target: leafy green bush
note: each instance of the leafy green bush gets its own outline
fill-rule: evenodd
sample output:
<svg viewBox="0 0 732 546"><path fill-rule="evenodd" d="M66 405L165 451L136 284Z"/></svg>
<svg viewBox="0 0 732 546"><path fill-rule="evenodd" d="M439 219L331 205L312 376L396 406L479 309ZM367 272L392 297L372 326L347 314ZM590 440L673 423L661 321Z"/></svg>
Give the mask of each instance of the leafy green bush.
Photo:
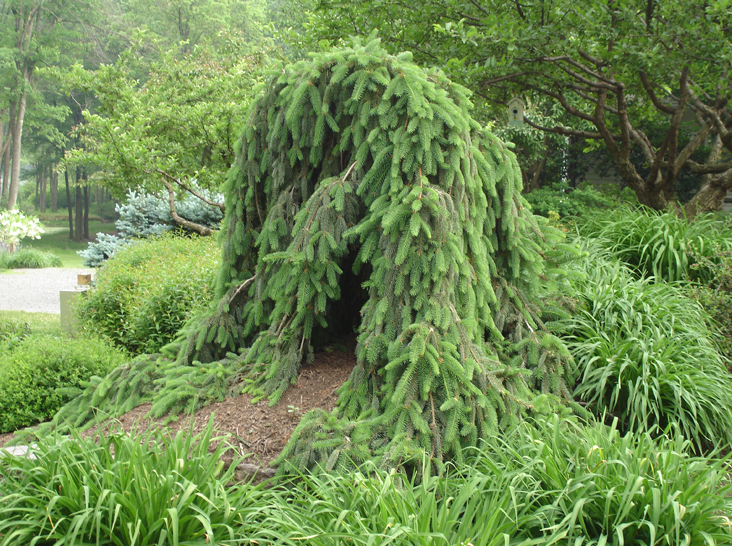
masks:
<svg viewBox="0 0 732 546"><path fill-rule="evenodd" d="M603 211L617 206L621 203L617 198L613 198L597 190L593 187L573 188L565 183L558 183L536 189L524 195L534 213L548 218L550 212L555 212L561 217L585 216L591 212L599 209Z"/></svg>
<svg viewBox="0 0 732 546"><path fill-rule="evenodd" d="M53 267L62 267L62 262L59 257L50 252L40 250L29 247L26 247L17 252L13 253L0 252L0 269L13 269L28 268L33 269Z"/></svg>
<svg viewBox="0 0 732 546"><path fill-rule="evenodd" d="M140 436L130 436L117 432L92 438L75 437L67 439L52 437L40 440L34 450L37 460L10 456L0 460L0 545L35 544L80 544L113 545L241 544L245 540L241 528L249 518L248 509L262 494L252 489L229 489L226 485L233 477L235 465L224 471L221 459L227 450L223 443L211 454L207 453L213 427L210 423L203 433L194 436L179 433L173 438L166 438L157 433L149 432Z"/></svg>
<svg viewBox="0 0 732 546"><path fill-rule="evenodd" d="M154 353L171 341L180 328L200 306L208 304L212 298L211 282L219 257L219 249L214 239L209 237L184 238L167 234L159 237L142 240L137 244L126 246L101 268L94 284L77 306L76 313L85 330L104 336L133 353Z"/></svg>
<svg viewBox="0 0 732 546"><path fill-rule="evenodd" d="M485 443L481 451L475 450L472 462L442 476L424 476L420 483L409 482L400 474L383 472L368 464L347 475L297 476L289 488L274 489L264 498L270 505L258 534L249 534L249 539L280 544L306 543L311 546L348 544L441 545L484 546L556 544L617 544L690 545L728 544L731 538L729 516L732 506L732 489L728 476L729 459L719 460L689 456L689 444L682 437L654 439L647 433L629 433L622 437L615 428L597 424L588 427L556 418L533 425L525 422Z"/></svg>
<svg viewBox="0 0 732 546"><path fill-rule="evenodd" d="M732 441L732 378L715 346L714 335L707 325L708 316L700 306L685 295L682 287L665 283L653 283L646 279L635 279L627 268L606 256L596 242L585 242L586 262L578 267L585 269L586 277L574 281L579 306L572 317L564 321L563 336L582 374L574 395L588 402L597 415L608 413L618 417L624 430L651 430L657 426L662 429L674 423L684 435L700 444Z"/></svg>
<svg viewBox="0 0 732 546"><path fill-rule="evenodd" d="M721 251L732 250L732 226L721 221L714 215L701 215L690 222L672 212L658 212L645 208L641 209L619 208L602 214L592 215L581 224L580 231L583 235L595 238L641 276L651 276L668 281L676 281L689 279L708 282L714 274L706 264L692 270L691 266L695 261L694 255L716 261L715 256Z"/></svg>
<svg viewBox="0 0 732 546"><path fill-rule="evenodd" d="M49 336L30 336L23 340L11 351L0 355L0 433L10 432L51 418L69 398L62 390L70 388L78 388L93 375L103 376L126 360L125 355L103 340L87 338L72 339Z"/></svg>

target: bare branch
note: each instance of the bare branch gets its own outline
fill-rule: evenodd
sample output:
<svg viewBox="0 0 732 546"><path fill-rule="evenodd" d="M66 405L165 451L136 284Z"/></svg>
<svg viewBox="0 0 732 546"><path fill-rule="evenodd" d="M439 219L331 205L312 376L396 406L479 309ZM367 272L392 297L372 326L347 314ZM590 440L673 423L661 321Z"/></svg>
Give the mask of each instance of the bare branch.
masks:
<svg viewBox="0 0 732 546"><path fill-rule="evenodd" d="M655 107L660 111L669 114L674 114L675 110L671 107L662 103L658 98L654 91L646 73L643 71L639 71L639 74L642 85Z"/></svg>
<svg viewBox="0 0 732 546"><path fill-rule="evenodd" d="M582 58L594 64L599 68L605 66L605 62L598 58L591 55L582 49L578 47L578 52Z"/></svg>
<svg viewBox="0 0 732 546"><path fill-rule="evenodd" d="M550 62L554 63L565 62L571 65L592 77L607 84L606 88L611 89L615 89L619 84L617 81L607 78L601 74L588 68L584 65L574 60L567 56L559 56L557 57L542 57L534 59L532 62ZM600 83L595 85L600 86Z"/></svg>
<svg viewBox="0 0 732 546"><path fill-rule="evenodd" d="M612 91L616 91L621 84L614 85L601 81L602 82L593 81L589 79L584 77L580 74L561 64L557 63L558 67L576 80L581 82L591 87L598 89L606 89Z"/></svg>

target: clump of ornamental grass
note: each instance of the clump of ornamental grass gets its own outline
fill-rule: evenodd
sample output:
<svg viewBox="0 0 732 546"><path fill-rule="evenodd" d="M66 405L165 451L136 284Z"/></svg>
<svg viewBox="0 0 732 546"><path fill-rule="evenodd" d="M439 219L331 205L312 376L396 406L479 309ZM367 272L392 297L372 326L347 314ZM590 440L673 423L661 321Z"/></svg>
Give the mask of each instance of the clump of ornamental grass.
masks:
<svg viewBox="0 0 732 546"><path fill-rule="evenodd" d="M589 215L580 223L580 232L584 235L595 239L606 248L610 250L622 261L632 268L637 275L670 281L693 280L710 282L714 270L700 262L698 267L691 268L699 256L714 261L718 252L732 250L732 231L729 224L723 222L713 214L699 215L691 221L679 216L672 211L660 212L645 208L620 207L600 214Z"/></svg>
<svg viewBox="0 0 732 546"><path fill-rule="evenodd" d="M0 457L0 545L37 544L75 545L82 544L115 545L242 544L244 527L252 517L249 506L257 502L257 490L229 488L228 484L234 476L236 461L226 470L221 458L229 448L222 442L212 453L208 453L213 428L211 420L208 427L198 435L179 433L171 438L154 431L130 435L121 432L101 433L89 438L52 436L39 439L32 449L33 457Z"/></svg>
<svg viewBox="0 0 732 546"><path fill-rule="evenodd" d="M62 262L60 258L51 252L44 251L30 247L26 247L16 252L12 253L0 251L0 269L35 269L55 267L62 267Z"/></svg>
<svg viewBox="0 0 732 546"><path fill-rule="evenodd" d="M689 454L690 444L680 434L655 439L651 433L629 432L622 435L616 427L597 423L585 426L575 421L552 418L510 427L503 436L486 440L466 458L466 464L457 465L441 475L431 475L426 460L419 483L393 471L382 471L369 463L348 474L299 475L287 485L273 489L267 499L272 511L263 514L260 534L249 538L263 541L265 535L278 544L306 543L319 546L345 544L415 544L497 546L507 544L609 544L700 545L727 544L732 537L732 487L729 480L729 459L695 457Z"/></svg>
<svg viewBox="0 0 732 546"><path fill-rule="evenodd" d="M717 348L714 332L709 327L707 313L697 302L687 297L683 286L635 278L627 268L609 255L598 242L584 240L586 259L576 266L585 271L585 276L576 278L573 282L578 305L571 317L563 321L561 331L576 362L579 376L574 393L598 416L605 414L617 417L623 430L661 431L672 425L698 445L729 443L732 439L729 423L732 419L732 379Z"/></svg>

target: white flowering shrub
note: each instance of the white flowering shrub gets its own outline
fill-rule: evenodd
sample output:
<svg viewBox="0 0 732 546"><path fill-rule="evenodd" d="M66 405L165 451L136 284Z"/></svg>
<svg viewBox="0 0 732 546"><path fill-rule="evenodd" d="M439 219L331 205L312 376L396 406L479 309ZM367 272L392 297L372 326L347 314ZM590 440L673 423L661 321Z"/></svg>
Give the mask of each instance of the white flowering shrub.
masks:
<svg viewBox="0 0 732 546"><path fill-rule="evenodd" d="M15 247L23 238L32 238L39 239L44 230L38 218L34 217L28 217L18 210L8 210L0 212L0 243L14 253Z"/></svg>

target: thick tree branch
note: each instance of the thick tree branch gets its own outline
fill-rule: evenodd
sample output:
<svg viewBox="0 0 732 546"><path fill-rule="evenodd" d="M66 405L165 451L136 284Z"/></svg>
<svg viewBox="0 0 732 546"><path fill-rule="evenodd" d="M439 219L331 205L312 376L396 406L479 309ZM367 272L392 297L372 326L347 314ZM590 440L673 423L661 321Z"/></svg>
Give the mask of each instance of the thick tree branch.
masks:
<svg viewBox="0 0 732 546"><path fill-rule="evenodd" d="M156 169L157 173L172 181L178 185L182 188L201 200L210 205L219 208L221 212L225 214L225 204L211 201L201 195L185 184L179 179L160 169Z"/></svg>
<svg viewBox="0 0 732 546"><path fill-rule="evenodd" d="M569 136L576 136L589 139L594 139L598 140L603 138L601 134L588 131L577 130L565 127L558 126L552 128L541 126L532 122L524 116L524 121L531 127L545 132ZM613 135L614 137L620 139L619 135Z"/></svg>
<svg viewBox="0 0 732 546"><path fill-rule="evenodd" d="M732 163L701 164L691 160L686 160L685 166L692 172L696 174L718 174L726 171L732 169ZM662 162L662 166L666 168L670 167L672 165L667 162Z"/></svg>
<svg viewBox="0 0 732 546"><path fill-rule="evenodd" d="M633 139L640 147L645 159L650 166L654 163L656 156L653 150L653 146L647 136L643 132L632 129L630 133Z"/></svg>
<svg viewBox="0 0 732 546"><path fill-rule="evenodd" d="M711 119L715 126L724 146L732 151L732 131L728 130L728 129L717 111L705 104L700 100L696 96L694 92L690 90L693 104L700 110L706 114Z"/></svg>
<svg viewBox="0 0 732 546"><path fill-rule="evenodd" d="M672 114L676 113L674 108L665 104L661 101L659 99L655 93L646 73L643 71L639 71L639 76L643 87L649 97L656 108L660 111L668 114Z"/></svg>
<svg viewBox="0 0 732 546"><path fill-rule="evenodd" d="M175 192L171 183L166 180L162 180L168 189L169 198L169 202L171 215L176 223L182 226L192 230L202 235L207 236L213 235L214 231L207 227L197 223L186 220L177 214L175 207Z"/></svg>

